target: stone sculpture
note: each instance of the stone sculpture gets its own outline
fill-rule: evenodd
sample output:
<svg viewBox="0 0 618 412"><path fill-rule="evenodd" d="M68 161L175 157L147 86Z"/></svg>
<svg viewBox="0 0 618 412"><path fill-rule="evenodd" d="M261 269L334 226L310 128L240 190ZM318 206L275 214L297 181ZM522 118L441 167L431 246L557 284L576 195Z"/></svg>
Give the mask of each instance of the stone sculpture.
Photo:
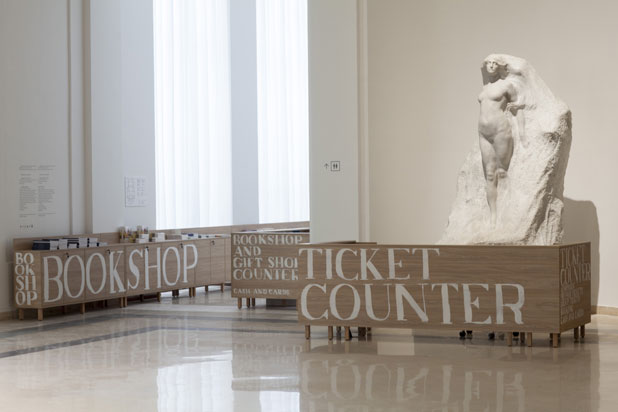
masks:
<svg viewBox="0 0 618 412"><path fill-rule="evenodd" d="M482 70L484 86L479 96L480 110L478 130L479 142L468 155L458 175L456 200L453 205L445 233L439 243L446 244L502 244L547 245L559 243L562 237L563 188L571 141L571 114L566 104L556 98L529 63L523 59L503 54L491 54L483 62Z"/></svg>

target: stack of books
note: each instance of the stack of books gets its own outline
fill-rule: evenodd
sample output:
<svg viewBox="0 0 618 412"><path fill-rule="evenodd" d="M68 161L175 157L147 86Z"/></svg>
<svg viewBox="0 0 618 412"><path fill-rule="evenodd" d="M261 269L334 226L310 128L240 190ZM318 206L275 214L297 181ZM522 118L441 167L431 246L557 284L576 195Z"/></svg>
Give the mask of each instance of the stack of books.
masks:
<svg viewBox="0 0 618 412"><path fill-rule="evenodd" d="M34 240L32 250L58 250L82 248L94 247L107 246L107 242L99 242L98 238L78 237L65 237L67 238L46 239Z"/></svg>

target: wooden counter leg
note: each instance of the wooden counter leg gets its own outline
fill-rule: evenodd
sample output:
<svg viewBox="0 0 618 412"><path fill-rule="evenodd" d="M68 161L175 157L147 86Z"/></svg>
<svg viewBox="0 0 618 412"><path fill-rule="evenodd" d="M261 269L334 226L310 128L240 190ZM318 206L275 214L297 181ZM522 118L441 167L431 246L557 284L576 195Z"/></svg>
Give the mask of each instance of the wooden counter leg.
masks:
<svg viewBox="0 0 618 412"><path fill-rule="evenodd" d="M575 327L573 331L574 333L574 339L575 341L579 340L579 327Z"/></svg>
<svg viewBox="0 0 618 412"><path fill-rule="evenodd" d="M179 297L179 290L173 290L172 293L172 297Z"/></svg>
<svg viewBox="0 0 618 412"><path fill-rule="evenodd" d="M351 332L350 327L346 326L345 328L344 326L344 332L345 340L347 341L351 340Z"/></svg>
<svg viewBox="0 0 618 412"><path fill-rule="evenodd" d="M526 342L528 347L532 347L532 332L528 332L526 335Z"/></svg>
<svg viewBox="0 0 618 412"><path fill-rule="evenodd" d="M306 339L310 339L310 325L305 325L305 337Z"/></svg>
<svg viewBox="0 0 618 412"><path fill-rule="evenodd" d="M559 334L557 333L553 333L552 336L552 346L553 348L557 348L559 345Z"/></svg>
<svg viewBox="0 0 618 412"><path fill-rule="evenodd" d="M142 293L140 296L140 302L144 302L144 296Z"/></svg>
<svg viewBox="0 0 618 412"><path fill-rule="evenodd" d="M333 340L333 326L328 326L328 338L329 340Z"/></svg>
<svg viewBox="0 0 618 412"><path fill-rule="evenodd" d="M341 335L341 326L337 326L336 329L336 334L338 337L338 339Z"/></svg>
<svg viewBox="0 0 618 412"><path fill-rule="evenodd" d="M221 293L222 292L224 292L224 284L223 282L220 286Z"/></svg>
<svg viewBox="0 0 618 412"><path fill-rule="evenodd" d="M583 340L585 337L585 325L581 325L580 328L580 338Z"/></svg>
<svg viewBox="0 0 618 412"><path fill-rule="evenodd" d="M257 306L256 305L256 298L252 298L251 301L252 308L253 307Z"/></svg>
<svg viewBox="0 0 618 412"><path fill-rule="evenodd" d="M207 285L204 286L205 292L206 293L208 293L209 290Z"/></svg>
<svg viewBox="0 0 618 412"><path fill-rule="evenodd" d="M86 305L85 303L81 303L80 306L80 312L81 314L85 314L86 312Z"/></svg>
<svg viewBox="0 0 618 412"><path fill-rule="evenodd" d="M246 298L246 307L249 308L250 306L250 298Z"/></svg>
<svg viewBox="0 0 618 412"><path fill-rule="evenodd" d="M22 309L18 309L18 318L19 320L23 320L24 318L24 310Z"/></svg>
<svg viewBox="0 0 618 412"><path fill-rule="evenodd" d="M38 309L37 312L37 317L38 321L43 321L43 309Z"/></svg>
<svg viewBox="0 0 618 412"><path fill-rule="evenodd" d="M160 302L161 302L161 292L157 292L157 301Z"/></svg>
<svg viewBox="0 0 618 412"><path fill-rule="evenodd" d="M510 348L511 347L513 343L513 333L511 332L507 332L506 334L506 338L507 344Z"/></svg>
<svg viewBox="0 0 618 412"><path fill-rule="evenodd" d="M242 298L237 298L237 301L238 309L242 309Z"/></svg>

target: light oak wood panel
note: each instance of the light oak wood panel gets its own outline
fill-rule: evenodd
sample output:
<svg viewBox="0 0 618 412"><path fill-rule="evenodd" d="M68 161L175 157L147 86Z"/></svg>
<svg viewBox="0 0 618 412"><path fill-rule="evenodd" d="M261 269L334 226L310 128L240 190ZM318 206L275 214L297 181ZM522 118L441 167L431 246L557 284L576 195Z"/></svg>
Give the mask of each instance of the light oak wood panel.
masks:
<svg viewBox="0 0 618 412"><path fill-rule="evenodd" d="M231 238L226 238L225 241L225 257L224 261L225 265L225 282L227 283L231 283Z"/></svg>
<svg viewBox="0 0 618 412"><path fill-rule="evenodd" d="M220 238L218 239L211 239L210 248L211 246L210 258L211 256L211 283L216 284L225 283L225 239Z"/></svg>
<svg viewBox="0 0 618 412"><path fill-rule="evenodd" d="M298 282L300 270L298 257L299 245L309 242L309 233L303 232L270 232L261 232L233 233L231 240L231 255L230 262L232 274L232 297L240 297L278 299L295 299L298 292L299 283Z"/></svg>
<svg viewBox="0 0 618 412"><path fill-rule="evenodd" d="M169 288L189 287L189 285L182 282L183 280L183 262L184 242L170 242L170 243L156 247L160 250L161 282L155 282L154 286L158 292L171 289ZM157 264L156 260L150 262L152 266ZM150 257L156 259L155 254L153 253Z"/></svg>
<svg viewBox="0 0 618 412"><path fill-rule="evenodd" d="M561 332L589 323L591 319L591 254L590 243L565 246L559 248L560 272L560 310Z"/></svg>
<svg viewBox="0 0 618 412"><path fill-rule="evenodd" d="M206 243L208 242L190 241L182 241L180 244L180 248L183 270L180 281L179 286L183 288L196 286L196 275L199 265L199 256L198 243ZM186 280L184 272L186 264ZM194 266L193 269L189 267Z"/></svg>
<svg viewBox="0 0 618 412"><path fill-rule="evenodd" d="M84 303L86 296L85 261L84 260L84 250L79 249L75 250L59 251L55 254L63 256L63 263L64 267L63 274L64 292L62 301L64 305L79 303Z"/></svg>
<svg viewBox="0 0 618 412"><path fill-rule="evenodd" d="M127 297L143 294L146 289L146 284L144 268L145 268L145 255L146 245L132 245L125 247L125 266L126 294ZM152 293L152 290L147 291Z"/></svg>
<svg viewBox="0 0 618 412"><path fill-rule="evenodd" d="M110 247L92 248L85 249L86 279L87 281L85 301L94 301L125 296L126 292L125 261L125 248L121 246ZM91 287L87 287L89 278Z"/></svg>
<svg viewBox="0 0 618 412"><path fill-rule="evenodd" d="M13 274L13 280L14 300L18 308L38 308L43 306L43 294L41 270L41 253L34 251L27 251L19 254L19 264L17 263L18 259L14 257Z"/></svg>
<svg viewBox="0 0 618 412"><path fill-rule="evenodd" d="M211 240L203 240L205 241L196 242L196 246L198 251L198 264L196 268L195 275L195 286L206 286L212 283L211 278Z"/></svg>

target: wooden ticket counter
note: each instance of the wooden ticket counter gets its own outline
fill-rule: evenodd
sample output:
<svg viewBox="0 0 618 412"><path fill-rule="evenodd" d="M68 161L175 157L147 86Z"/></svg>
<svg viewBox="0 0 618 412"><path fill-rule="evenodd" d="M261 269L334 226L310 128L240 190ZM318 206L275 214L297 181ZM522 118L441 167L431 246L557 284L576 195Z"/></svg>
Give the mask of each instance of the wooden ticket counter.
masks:
<svg viewBox="0 0 618 412"><path fill-rule="evenodd" d="M559 246L453 246L379 245L375 247L348 245L310 245L298 249L300 272L298 310L299 322L306 325L306 336L310 336L310 325L326 325L331 338L333 326L346 326L346 340L351 326L372 327L471 330L507 332L507 343L512 344L512 332L524 333L527 344L532 345L532 333L551 333L554 347L558 345L559 334L572 329L576 339L584 336L585 325L590 322L591 305L590 268L590 242Z"/></svg>
<svg viewBox="0 0 618 412"><path fill-rule="evenodd" d="M255 298L263 298L270 300L295 302L297 294L296 287L299 280L299 272L297 246L309 242L309 229L282 229L280 230L257 231L232 233L231 238L232 251L231 255L232 277L231 281L232 291L232 297L238 298L238 309L242 308L242 299L246 300L246 307L255 306Z"/></svg>

